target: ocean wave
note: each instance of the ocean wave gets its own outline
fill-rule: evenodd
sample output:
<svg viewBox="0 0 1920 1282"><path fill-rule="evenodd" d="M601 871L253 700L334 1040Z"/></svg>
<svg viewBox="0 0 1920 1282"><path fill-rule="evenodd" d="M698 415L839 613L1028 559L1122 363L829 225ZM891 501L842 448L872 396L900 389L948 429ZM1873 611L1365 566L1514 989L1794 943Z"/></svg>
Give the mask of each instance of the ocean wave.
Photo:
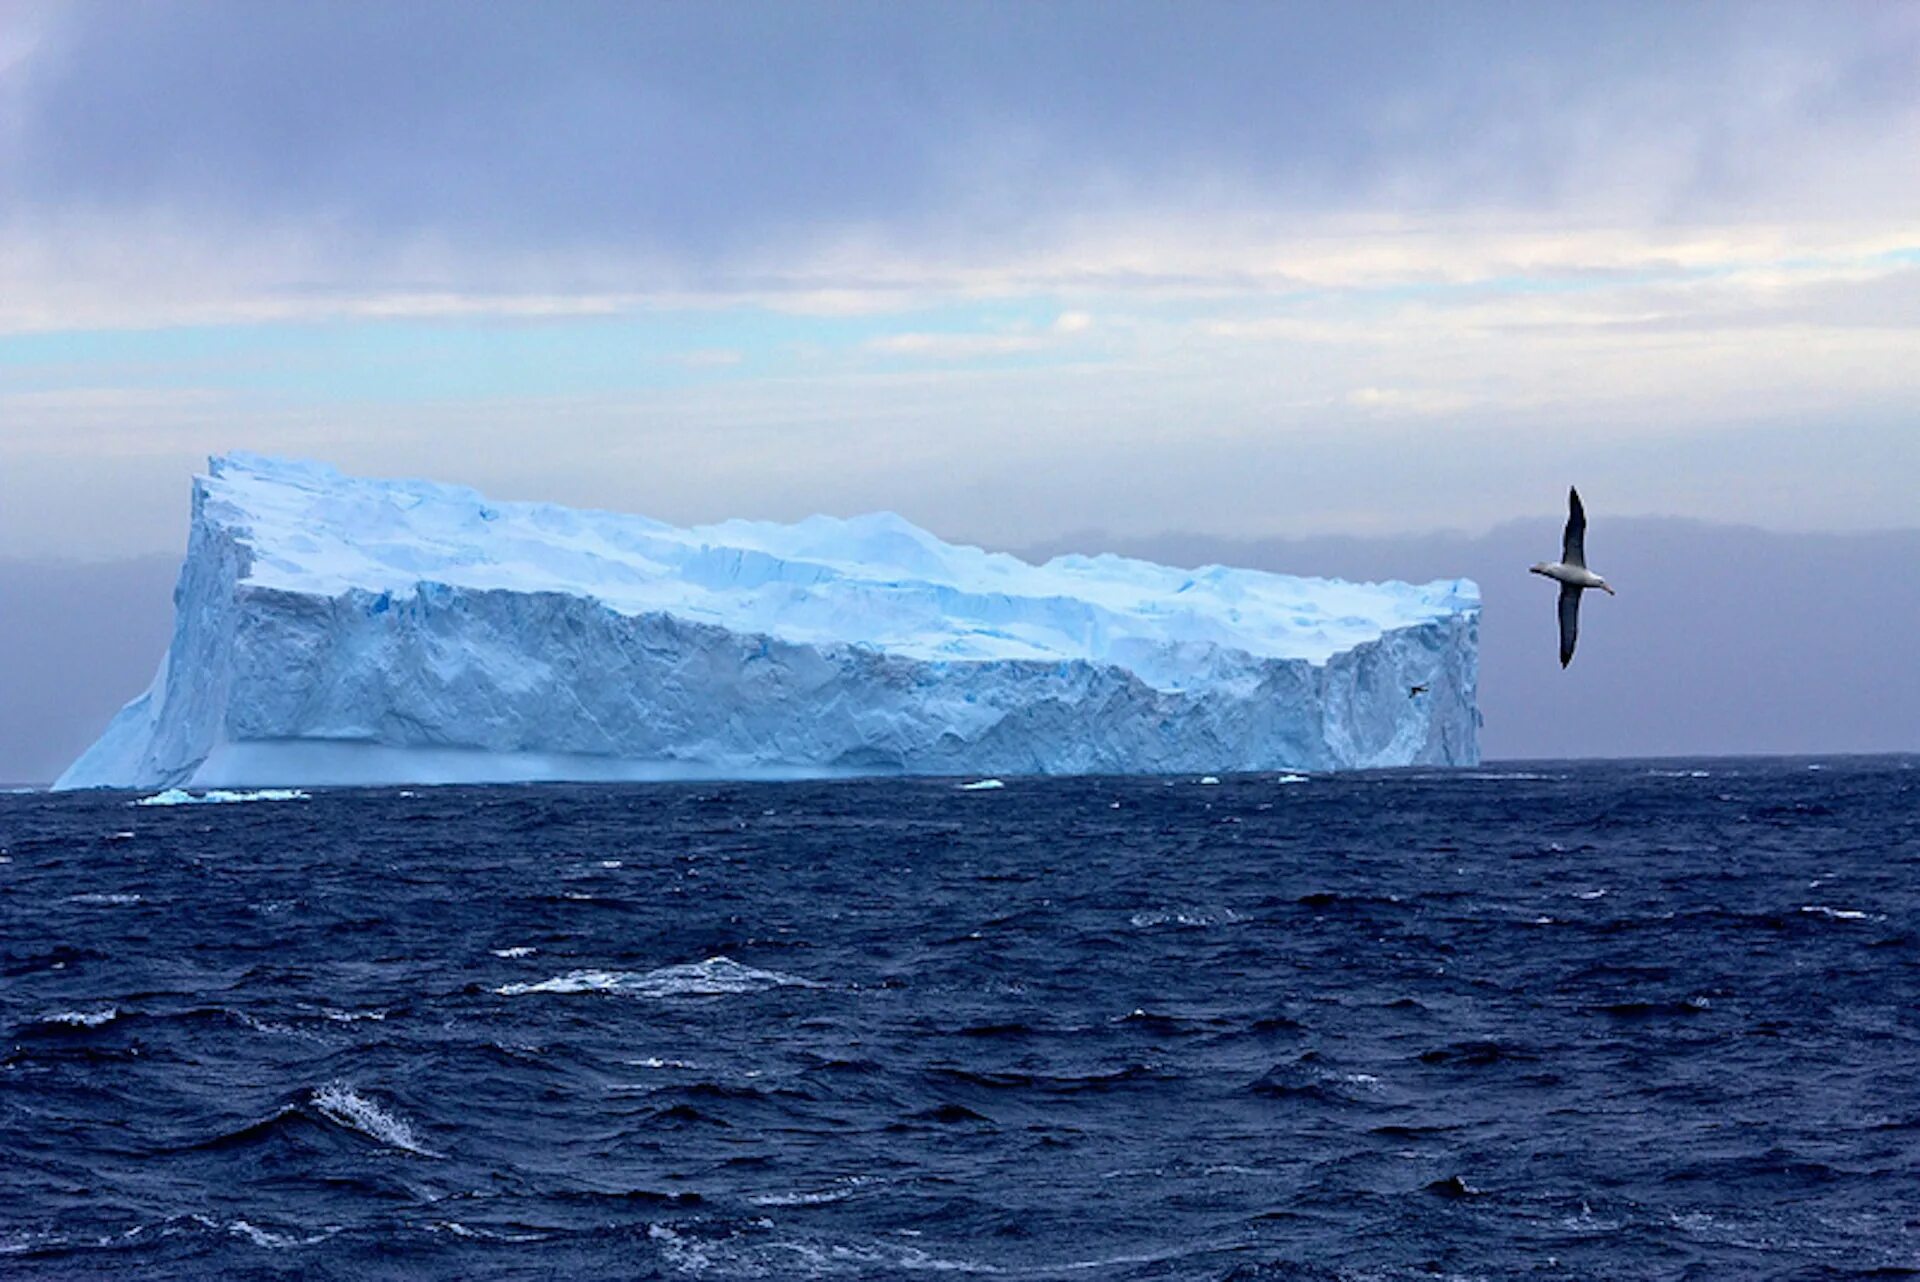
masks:
<svg viewBox="0 0 1920 1282"><path fill-rule="evenodd" d="M1170 925L1178 927L1194 928L1241 923L1248 920L1247 916L1230 908L1216 910L1200 909L1142 911L1130 916L1129 921L1135 928L1148 929Z"/></svg>
<svg viewBox="0 0 1920 1282"><path fill-rule="evenodd" d="M944 1067L928 1070L927 1076L938 1083L991 1090L1033 1091L1064 1095L1103 1092L1139 1084L1173 1080L1173 1075L1152 1064L1134 1063L1113 1070L1074 1074L1052 1074L1007 1070L999 1071L958 1067Z"/></svg>
<svg viewBox="0 0 1920 1282"><path fill-rule="evenodd" d="M266 789L250 791L210 790L197 794L178 788L169 788L157 794L135 800L129 805L162 807L201 804L228 804L254 802L301 801L312 799L308 792L297 789Z"/></svg>
<svg viewBox="0 0 1920 1282"><path fill-rule="evenodd" d="M350 1023L366 1021L384 1021L390 1012L383 1010L351 1011L324 1007L319 1007L313 1012L330 1021L342 1023Z"/></svg>
<svg viewBox="0 0 1920 1282"><path fill-rule="evenodd" d="M20 1230L0 1232L0 1257L33 1253L54 1253L67 1244L68 1239L47 1231Z"/></svg>
<svg viewBox="0 0 1920 1282"><path fill-rule="evenodd" d="M96 906L126 906L142 902L142 896L135 893L88 892L69 896L66 902Z"/></svg>
<svg viewBox="0 0 1920 1282"><path fill-rule="evenodd" d="M1438 1197L1450 1200L1464 1200L1484 1196L1486 1191L1470 1184L1460 1176L1456 1174L1429 1182L1425 1187L1425 1191Z"/></svg>
<svg viewBox="0 0 1920 1282"><path fill-rule="evenodd" d="M1136 1008L1124 1015L1112 1017L1108 1022L1112 1025L1123 1026L1134 1031L1144 1032L1159 1036L1194 1035L1204 1032L1207 1025L1216 1025L1221 1021L1177 1016L1148 1011L1143 1008Z"/></svg>
<svg viewBox="0 0 1920 1282"><path fill-rule="evenodd" d="M1640 1019L1664 1016L1689 1016L1704 1013L1712 1008L1711 998L1703 995L1695 995L1682 1000L1624 1000L1601 1005L1597 1009L1603 1013L1622 1019Z"/></svg>
<svg viewBox="0 0 1920 1282"><path fill-rule="evenodd" d="M721 955L703 961L664 967L644 973L590 969L577 970L537 983L513 983L493 989L502 996L537 994L617 993L650 998L729 995L759 992L778 987L818 988L823 985L797 976L745 966Z"/></svg>
<svg viewBox="0 0 1920 1282"><path fill-rule="evenodd" d="M1376 1075L1341 1070L1325 1062L1316 1051L1306 1051L1292 1060L1273 1064L1265 1073L1246 1086L1252 1094L1269 1099L1340 1106L1366 1105L1380 1091L1380 1080Z"/></svg>
<svg viewBox="0 0 1920 1282"><path fill-rule="evenodd" d="M1006 785L1002 780L995 778L988 778L958 785L958 791L987 791L1004 789Z"/></svg>
<svg viewBox="0 0 1920 1282"><path fill-rule="evenodd" d="M445 1232L460 1238L515 1243L528 1243L548 1240L548 1235L541 1233L509 1233L470 1226L454 1221L437 1221L428 1223L423 1226L427 1232Z"/></svg>
<svg viewBox="0 0 1920 1282"><path fill-rule="evenodd" d="M1488 1040L1474 1040L1457 1042L1421 1053L1418 1058L1421 1063L1432 1066L1480 1067L1506 1063L1538 1061L1541 1057L1533 1048L1521 1045Z"/></svg>
<svg viewBox="0 0 1920 1282"><path fill-rule="evenodd" d="M514 946L505 948L490 950L491 955L506 959L519 959L534 955L538 949L531 946Z"/></svg>
<svg viewBox="0 0 1920 1282"><path fill-rule="evenodd" d="M855 1242L768 1236L769 1221L758 1221L741 1229L714 1230L719 1226L657 1223L648 1226L647 1235L666 1265L675 1272L698 1276L769 1277L897 1276L924 1273L997 1274L1003 1271L987 1264L938 1256L911 1244L875 1241Z"/></svg>
<svg viewBox="0 0 1920 1282"><path fill-rule="evenodd" d="M846 1176L830 1188L769 1193L750 1196L748 1200L755 1205L770 1207L794 1207L824 1205L840 1202L855 1196L861 1189L876 1182L872 1176Z"/></svg>
<svg viewBox="0 0 1920 1282"><path fill-rule="evenodd" d="M386 1146L427 1157L442 1156L421 1145L409 1123L356 1092L351 1086L337 1082L313 1091L311 1105L330 1121L360 1133Z"/></svg>
<svg viewBox="0 0 1920 1282"><path fill-rule="evenodd" d="M115 1007L109 1006L103 1010L89 1011L63 1011L42 1016L39 1022L44 1025L51 1025L90 1028L99 1027L117 1018L121 1012Z"/></svg>
<svg viewBox="0 0 1920 1282"><path fill-rule="evenodd" d="M274 1231L259 1227L244 1219L239 1219L226 1226L228 1233L244 1239L259 1247L270 1249L282 1249L315 1244L326 1240L335 1235L336 1229L325 1229L317 1233L303 1237L288 1233Z"/></svg>
<svg viewBox="0 0 1920 1282"><path fill-rule="evenodd" d="M1821 916L1829 919L1851 921L1879 919L1864 911L1836 908L1823 905L1805 905L1798 910L1803 914Z"/></svg>

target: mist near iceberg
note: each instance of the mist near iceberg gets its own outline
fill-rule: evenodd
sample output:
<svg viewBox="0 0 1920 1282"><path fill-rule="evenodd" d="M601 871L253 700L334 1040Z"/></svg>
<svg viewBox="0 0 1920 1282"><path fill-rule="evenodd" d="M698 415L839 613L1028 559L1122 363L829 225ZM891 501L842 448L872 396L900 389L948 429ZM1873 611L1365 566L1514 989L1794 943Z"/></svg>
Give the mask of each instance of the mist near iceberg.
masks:
<svg viewBox="0 0 1920 1282"><path fill-rule="evenodd" d="M155 678L57 784L141 788L555 780L1201 772L1324 769L1477 762L1477 586L1466 579L1360 584L1212 566L1190 571L1117 556L1060 556L1042 564L946 543L892 513L778 524L741 520L684 529L641 517L492 500L460 486L350 478L325 465L234 454L216 458L197 482L171 644Z"/></svg>

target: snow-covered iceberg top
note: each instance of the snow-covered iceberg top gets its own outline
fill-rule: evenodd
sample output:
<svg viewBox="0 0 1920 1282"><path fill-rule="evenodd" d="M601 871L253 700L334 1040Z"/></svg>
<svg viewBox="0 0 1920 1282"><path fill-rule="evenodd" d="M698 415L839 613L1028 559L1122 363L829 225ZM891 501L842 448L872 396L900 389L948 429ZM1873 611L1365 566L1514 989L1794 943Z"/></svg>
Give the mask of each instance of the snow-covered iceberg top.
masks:
<svg viewBox="0 0 1920 1282"><path fill-rule="evenodd" d="M325 465L236 453L212 460L201 519L226 527L254 553L245 583L327 597L352 589L408 595L424 581L456 587L586 595L625 615L659 613L802 644L853 643L920 660L1083 660L1124 662L1162 689L1183 684L1172 655L1141 662L1162 646L1217 648L1260 657L1320 661L1391 630L1433 621L1479 605L1478 587L1470 581L1359 584L1214 566L1184 570L1117 556L1063 556L1037 566L1010 555L950 544L890 512L843 519L819 515L793 524L740 520L683 528L642 517L535 503L491 501L470 488L425 482L353 478Z"/></svg>

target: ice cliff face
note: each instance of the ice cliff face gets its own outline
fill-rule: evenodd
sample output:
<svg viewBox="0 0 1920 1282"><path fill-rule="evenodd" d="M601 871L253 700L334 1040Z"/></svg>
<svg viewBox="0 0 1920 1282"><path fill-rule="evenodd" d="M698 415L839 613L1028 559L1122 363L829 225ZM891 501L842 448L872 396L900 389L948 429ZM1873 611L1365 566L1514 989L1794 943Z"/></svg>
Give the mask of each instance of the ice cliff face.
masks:
<svg viewBox="0 0 1920 1282"><path fill-rule="evenodd" d="M1214 567L1190 572L1112 556L1059 558L1044 565L946 544L894 515L677 528L643 518L488 500L465 488L348 478L325 466L229 454L196 481L189 550L176 593L176 631L156 678L61 779L59 787L491 781L546 778L788 777L845 773L1122 773L1334 768L1475 762L1478 589L1470 581L1359 585Z"/></svg>

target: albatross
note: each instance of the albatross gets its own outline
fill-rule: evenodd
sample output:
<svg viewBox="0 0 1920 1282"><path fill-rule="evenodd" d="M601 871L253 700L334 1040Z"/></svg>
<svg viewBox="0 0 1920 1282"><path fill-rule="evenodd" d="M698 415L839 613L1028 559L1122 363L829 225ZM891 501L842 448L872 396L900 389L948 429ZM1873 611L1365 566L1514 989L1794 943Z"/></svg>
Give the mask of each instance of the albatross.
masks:
<svg viewBox="0 0 1920 1282"><path fill-rule="evenodd" d="M1577 488L1569 488L1569 515L1564 531L1562 556L1559 562L1534 564L1529 570L1560 582L1558 613L1561 664L1563 669L1571 662L1577 638L1579 605L1585 588L1598 588L1614 596L1614 590L1605 579L1586 568L1584 553L1585 513Z"/></svg>

